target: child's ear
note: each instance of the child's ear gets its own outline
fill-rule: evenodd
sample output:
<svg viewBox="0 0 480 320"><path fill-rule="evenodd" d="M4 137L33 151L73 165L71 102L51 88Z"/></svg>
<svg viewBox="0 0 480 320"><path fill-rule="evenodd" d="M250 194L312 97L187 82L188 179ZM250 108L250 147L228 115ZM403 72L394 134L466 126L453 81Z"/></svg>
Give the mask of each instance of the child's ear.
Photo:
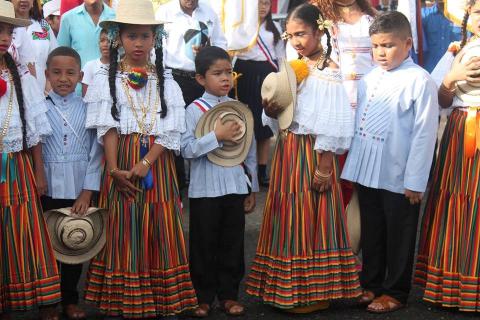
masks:
<svg viewBox="0 0 480 320"><path fill-rule="evenodd" d="M49 79L49 73L48 66L45 70L45 76L48 81Z"/></svg>
<svg viewBox="0 0 480 320"><path fill-rule="evenodd" d="M196 74L195 77L196 81L203 87L205 86L206 82L206 81L204 76L200 74Z"/></svg>
<svg viewBox="0 0 480 320"><path fill-rule="evenodd" d="M410 50L412 49L413 45L413 41L412 37L408 37L406 40L406 45L409 49Z"/></svg>

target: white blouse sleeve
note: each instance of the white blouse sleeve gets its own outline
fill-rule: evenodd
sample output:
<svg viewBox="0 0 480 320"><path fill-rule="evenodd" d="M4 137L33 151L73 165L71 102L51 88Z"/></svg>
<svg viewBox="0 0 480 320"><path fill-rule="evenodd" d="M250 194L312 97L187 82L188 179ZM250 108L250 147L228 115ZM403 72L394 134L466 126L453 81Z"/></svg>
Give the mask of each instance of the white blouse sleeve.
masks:
<svg viewBox="0 0 480 320"><path fill-rule="evenodd" d="M446 76L450 70L452 66L453 62L455 58L452 52L448 51L447 51L437 64L431 74L431 76L435 82L437 86L440 86Z"/></svg>

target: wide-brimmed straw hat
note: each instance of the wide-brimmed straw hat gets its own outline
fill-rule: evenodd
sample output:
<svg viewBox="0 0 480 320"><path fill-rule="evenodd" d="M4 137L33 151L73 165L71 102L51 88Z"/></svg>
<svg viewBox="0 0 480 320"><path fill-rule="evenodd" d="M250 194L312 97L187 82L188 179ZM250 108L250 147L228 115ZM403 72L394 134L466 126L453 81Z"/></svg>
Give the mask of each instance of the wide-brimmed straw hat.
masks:
<svg viewBox="0 0 480 320"><path fill-rule="evenodd" d="M465 81L458 81L457 84L456 95L463 101L469 105L474 106L480 106L480 83L473 83ZM465 53L460 62L464 64L474 57L480 57L480 44L469 46L464 48Z"/></svg>
<svg viewBox="0 0 480 320"><path fill-rule="evenodd" d="M155 14L152 2L148 0L120 0L117 7L116 12L116 16L114 19L106 20L100 22L100 27L108 29L108 26L112 24L123 24L146 25L158 25L167 23L163 21L159 21L155 19Z"/></svg>
<svg viewBox="0 0 480 320"><path fill-rule="evenodd" d="M73 216L71 213L71 208L61 208L63 209L50 210L44 213L51 241L55 254L57 260L67 264L81 264L91 259L99 253L105 245L106 237L106 232L107 210L96 208L90 208L84 216Z"/></svg>
<svg viewBox="0 0 480 320"><path fill-rule="evenodd" d="M27 19L16 18L13 4L11 2L3 0L0 0L0 22L6 23L15 26L27 26L31 24L31 21Z"/></svg>
<svg viewBox="0 0 480 320"><path fill-rule="evenodd" d="M207 154L208 159L212 162L218 165L228 167L239 165L244 161L249 151L252 142L254 129L253 124L253 116L249 108L245 105L237 101L227 101L217 105L202 115L196 127L195 134L197 139L209 133L215 129L216 121L220 118L223 123L230 121L235 121L240 124L241 129L239 134L236 138L236 142L223 142L223 146Z"/></svg>
<svg viewBox="0 0 480 320"><path fill-rule="evenodd" d="M350 245L354 254L358 254L360 250L361 226L360 208L359 204L358 195L356 191L354 191L351 198L349 203L346 209L347 231L349 236Z"/></svg>
<svg viewBox="0 0 480 320"><path fill-rule="evenodd" d="M297 82L295 72L287 61L283 60L280 64L280 68L279 72L268 74L262 85L261 92L262 98L270 102L273 102L284 108L278 116L279 127L283 130L289 128L292 123L297 96Z"/></svg>

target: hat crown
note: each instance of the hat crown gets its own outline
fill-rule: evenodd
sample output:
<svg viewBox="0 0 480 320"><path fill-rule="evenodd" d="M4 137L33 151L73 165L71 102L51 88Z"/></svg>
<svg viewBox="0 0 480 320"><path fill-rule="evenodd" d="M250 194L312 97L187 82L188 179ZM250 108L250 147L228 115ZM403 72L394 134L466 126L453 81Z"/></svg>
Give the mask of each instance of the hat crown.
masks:
<svg viewBox="0 0 480 320"><path fill-rule="evenodd" d="M147 0L120 0L117 7L116 12L116 18L121 21L132 21L132 24L135 24L142 20L150 21L155 20L155 15L153 5L151 1Z"/></svg>
<svg viewBox="0 0 480 320"><path fill-rule="evenodd" d="M293 100L293 96L290 89L288 79L279 72L277 73L270 73L265 79L262 86L261 91L262 98L268 101L273 101L281 107L286 108Z"/></svg>
<svg viewBox="0 0 480 320"><path fill-rule="evenodd" d="M0 0L0 16L3 17L14 19L15 19L15 13L13 4L11 2L3 0Z"/></svg>

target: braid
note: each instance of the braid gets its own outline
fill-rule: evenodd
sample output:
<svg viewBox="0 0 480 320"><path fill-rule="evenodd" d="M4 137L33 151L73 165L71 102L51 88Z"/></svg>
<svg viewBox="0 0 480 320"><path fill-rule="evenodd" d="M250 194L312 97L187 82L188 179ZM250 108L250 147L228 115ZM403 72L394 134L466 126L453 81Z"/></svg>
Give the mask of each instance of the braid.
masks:
<svg viewBox="0 0 480 320"><path fill-rule="evenodd" d="M331 40L331 36L330 32L326 29L325 30L325 34L327 37L327 52L326 52L324 61L322 66L322 70L326 68L328 65L328 61L330 58L331 53L332 51Z"/></svg>
<svg viewBox="0 0 480 320"><path fill-rule="evenodd" d="M165 118L167 114L167 106L165 100L164 93L164 89L165 81L164 77L163 54L163 48L161 45L160 47L155 49L155 53L156 57L155 64L158 81L158 90L160 98L161 106L161 118ZM157 37L161 37L161 34L157 34ZM163 31L163 25L161 28L162 28Z"/></svg>
<svg viewBox="0 0 480 320"><path fill-rule="evenodd" d="M119 121L119 113L117 107L116 84L116 76L118 65L118 49L111 44L110 47L110 54L109 77L109 84L110 94L112 99L111 114L113 118L117 121Z"/></svg>
<svg viewBox="0 0 480 320"><path fill-rule="evenodd" d="M467 41L467 27L469 16L469 14L468 9L465 13L465 14L462 21L462 40L460 45L460 49L462 49L465 45Z"/></svg>
<svg viewBox="0 0 480 320"><path fill-rule="evenodd" d="M22 129L23 149L26 150L28 149L27 140L27 134L26 130L27 126L25 116L24 100L21 81L16 64L12 57L9 53L4 53L4 57L6 65L12 77L15 91L19 108L19 112L22 124ZM13 88L10 89L13 90Z"/></svg>

